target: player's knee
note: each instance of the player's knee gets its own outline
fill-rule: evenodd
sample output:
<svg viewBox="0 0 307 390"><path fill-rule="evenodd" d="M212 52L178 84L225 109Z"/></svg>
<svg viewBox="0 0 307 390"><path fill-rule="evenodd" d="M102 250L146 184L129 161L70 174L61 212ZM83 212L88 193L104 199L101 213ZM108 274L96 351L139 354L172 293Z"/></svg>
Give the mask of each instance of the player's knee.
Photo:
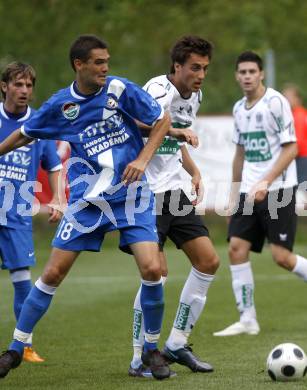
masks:
<svg viewBox="0 0 307 390"><path fill-rule="evenodd" d="M245 256L245 251L243 251L239 244L231 242L230 243L228 250L228 255L231 262L232 263L238 261L242 259L245 260L246 254Z"/></svg>
<svg viewBox="0 0 307 390"><path fill-rule="evenodd" d="M272 253L273 259L277 265L285 269L290 270L291 270L292 267L290 262L289 253L282 251L277 251Z"/></svg>
<svg viewBox="0 0 307 390"><path fill-rule="evenodd" d="M215 252L213 252L208 256L204 257L202 256L197 259L193 259L192 263L194 268L203 273L211 274L215 274L219 266L219 258Z"/></svg>
<svg viewBox="0 0 307 390"><path fill-rule="evenodd" d="M147 266L142 267L141 274L141 275L144 280L152 281L156 281L160 279L161 277L161 267L159 263L156 264L154 263L150 264L145 265Z"/></svg>
<svg viewBox="0 0 307 390"><path fill-rule="evenodd" d="M167 277L168 275L168 270L167 265L161 265L161 274L163 277Z"/></svg>
<svg viewBox="0 0 307 390"><path fill-rule="evenodd" d="M206 258L202 268L203 268L202 272L209 274L215 274L219 266L219 258L214 252L211 256Z"/></svg>
<svg viewBox="0 0 307 390"><path fill-rule="evenodd" d="M236 256L238 252L238 248L234 245L230 244L228 250L228 255L230 260L232 261Z"/></svg>
<svg viewBox="0 0 307 390"><path fill-rule="evenodd" d="M220 264L220 260L218 256L216 255L218 254L214 254L214 255L211 260L209 264L210 264L210 267L212 272L209 273L214 274L215 274L217 270L218 269Z"/></svg>
<svg viewBox="0 0 307 390"><path fill-rule="evenodd" d="M42 276L42 279L44 283L50 286L55 286L55 287L59 285L63 279L64 279L65 275L58 266L49 266L44 272Z"/></svg>

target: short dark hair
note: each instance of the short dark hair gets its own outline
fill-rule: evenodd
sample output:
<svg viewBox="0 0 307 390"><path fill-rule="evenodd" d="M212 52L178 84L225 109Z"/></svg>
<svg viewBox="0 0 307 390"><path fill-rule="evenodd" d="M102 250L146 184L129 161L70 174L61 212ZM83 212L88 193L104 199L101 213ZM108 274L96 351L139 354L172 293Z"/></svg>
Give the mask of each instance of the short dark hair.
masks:
<svg viewBox="0 0 307 390"><path fill-rule="evenodd" d="M91 50L99 48L102 49L107 49L107 44L101 39L94 35L86 34L88 35L80 35L72 44L70 48L69 56L71 65L75 72L74 60L79 59L84 62L85 62L89 59Z"/></svg>
<svg viewBox="0 0 307 390"><path fill-rule="evenodd" d="M238 65L243 62L253 62L257 63L258 66L260 71L264 70L263 69L263 61L261 57L259 55L252 51L244 51L246 52L242 52L238 57L236 63L236 70L238 69Z"/></svg>
<svg viewBox="0 0 307 390"><path fill-rule="evenodd" d="M36 79L36 74L34 69L31 65L15 61L10 63L3 69L3 71L1 75L1 81L5 83L9 83L9 82L14 80L19 76L27 78L30 78L33 84L34 87ZM6 98L6 94L1 87L1 92L4 99Z"/></svg>
<svg viewBox="0 0 307 390"><path fill-rule="evenodd" d="M175 69L174 64L178 62L181 66L186 62L192 53L195 53L202 56L207 56L210 60L212 56L213 46L209 41L205 40L198 36L188 35L190 36L184 36L176 42L172 48L170 53L172 62L170 72L175 74Z"/></svg>

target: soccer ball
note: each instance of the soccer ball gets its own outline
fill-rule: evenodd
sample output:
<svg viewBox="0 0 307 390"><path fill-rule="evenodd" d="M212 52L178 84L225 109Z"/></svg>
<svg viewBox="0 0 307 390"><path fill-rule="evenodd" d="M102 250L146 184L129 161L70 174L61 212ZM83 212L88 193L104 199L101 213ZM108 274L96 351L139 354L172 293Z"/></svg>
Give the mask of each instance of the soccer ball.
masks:
<svg viewBox="0 0 307 390"><path fill-rule="evenodd" d="M276 346L272 349L268 356L267 361L267 370L269 375L273 381L288 381L297 380L305 376L307 372L307 360L306 355L302 348L295 344L291 343L284 343Z"/></svg>

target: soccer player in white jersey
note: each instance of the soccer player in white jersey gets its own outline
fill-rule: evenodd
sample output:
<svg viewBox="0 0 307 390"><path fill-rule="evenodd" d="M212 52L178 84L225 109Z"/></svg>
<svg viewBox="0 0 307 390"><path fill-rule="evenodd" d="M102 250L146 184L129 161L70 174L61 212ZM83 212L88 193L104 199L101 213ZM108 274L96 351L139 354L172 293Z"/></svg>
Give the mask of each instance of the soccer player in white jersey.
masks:
<svg viewBox="0 0 307 390"><path fill-rule="evenodd" d="M150 366L153 376L158 379L168 378L170 374L169 366L157 348L162 321L164 305L161 273L153 208L153 195L148 186L144 172L148 163L169 129L170 123L168 114L164 114L163 108L147 93L131 81L121 78L107 75L108 71L109 54L106 42L93 35L81 35L73 43L70 50L70 61L76 76L75 81L68 87L59 91L50 98L22 128L17 130L0 144L0 154L4 154L18 146L28 144L34 138L47 138L68 141L71 147L70 163L67 167L70 184L69 204L53 240L53 248L48 262L41 276L32 288L24 303L14 333L14 338L7 351L0 356L0 377L5 377L11 369L19 365L23 354L25 342L36 324L48 309L56 289L67 274L82 250L99 251L105 234L116 229L120 230L120 247L124 250L130 249L133 253L142 277L141 303L145 318L145 342L142 359L145 364ZM145 147L134 119L138 120L152 126L148 141ZM142 210L135 211L139 204Z"/></svg>
<svg viewBox="0 0 307 390"><path fill-rule="evenodd" d="M24 301L32 287L30 267L36 263L32 234L32 216L19 212L20 208L27 204L27 208L32 208L32 201L28 204L22 194L28 183L32 183L36 180L38 169L41 163L44 169L48 171L48 178L52 192L52 196L49 221L56 222L60 219L61 214L57 207L59 203L59 191L58 187L60 170L62 166L61 161L57 153L55 141L46 141L38 140L24 147L0 157L1 177L1 187L0 196L1 208L0 231L0 256L2 261L1 268L9 270L14 289L14 312L17 321ZM30 65L18 62L12 62L6 66L1 75L1 91L4 101L0 103L0 141L4 139L33 116L35 111L27 105L31 99L36 79L35 71ZM32 347L32 334L25 348L23 359L30 362L40 362L44 361ZM29 188L33 198L33 184Z"/></svg>
<svg viewBox="0 0 307 390"><path fill-rule="evenodd" d="M235 104L233 112L235 125L233 141L237 145L233 163L232 189L230 199L230 209L235 210L230 220L228 235L229 239L229 253L233 292L240 315L239 321L218 332L214 333L215 336L229 336L241 334L257 335L260 329L256 316L256 311L254 301L254 280L249 255L250 250L261 254L265 238L267 239L273 259L278 265L307 281L307 260L303 257L292 252L296 229L295 196L297 181L295 161L297 149L293 119L288 101L278 92L271 88L266 88L263 83L264 76L262 59L254 52L246 51L239 56L236 63L236 78L245 96ZM240 183L239 196L237 190L239 186L235 183ZM239 201L234 208L236 197Z"/></svg>
<svg viewBox="0 0 307 390"><path fill-rule="evenodd" d="M177 137L197 147L198 139L191 129L202 99L202 93L200 89L206 76L212 53L212 46L208 41L196 36L185 36L176 42L171 51L171 69L169 74L156 77L148 81L144 87L170 114L172 123L168 134L154 156L147 168L146 174L152 190L156 195L157 225L163 278L165 283L167 276L167 265L163 250L164 244L168 236L174 242L177 248L183 250L191 263L192 267L181 294L178 309L172 329L164 347L163 354L169 362L175 362L186 366L194 372L211 372L214 368L209 364L202 361L194 355L188 343L189 336L203 310L206 300L207 292L219 264L219 260L210 240L208 230L204 225L200 216L195 214L195 206L201 199L202 184L200 172L190 156L184 142L179 142ZM142 365L141 356L144 340L142 324L142 311L140 303L140 290L136 297L134 306L133 343L134 354L128 372L130 376L150 377L150 371ZM198 196L192 203L182 189L183 185L181 174L182 167L191 175L193 191Z"/></svg>

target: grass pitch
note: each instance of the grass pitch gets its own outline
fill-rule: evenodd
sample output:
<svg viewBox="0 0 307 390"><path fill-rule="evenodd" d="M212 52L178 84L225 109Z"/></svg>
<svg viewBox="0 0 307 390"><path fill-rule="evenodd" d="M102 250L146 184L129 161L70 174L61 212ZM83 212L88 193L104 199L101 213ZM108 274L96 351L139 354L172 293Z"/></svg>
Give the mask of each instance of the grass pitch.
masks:
<svg viewBox="0 0 307 390"><path fill-rule="evenodd" d="M67 278L58 290L50 308L35 330L34 344L38 352L47 359L45 363L39 364L24 363L20 368L11 372L0 384L1 389L45 390L114 389L195 389L234 390L305 389L307 384L307 378L297 383L273 383L265 371L266 354L276 345L287 341L297 343L307 352L306 322L307 302L307 284L273 264L267 248L262 255L252 255L256 286L256 302L261 330L259 336L242 336L223 338L213 337L212 332L222 329L238 319L231 287L226 244L217 247L222 262L217 277L209 291L206 307L192 334L190 340L196 353L214 365L216 372L208 374L194 374L184 367L176 365L171 367L178 373L177 377L161 382L152 380L128 377L127 372L131 356L131 338L132 308L139 281L136 267L131 257L122 253L111 245L114 238L106 242L105 249L99 253L86 252L81 255ZM175 315L180 292L190 267L182 252L169 246L167 253L169 264L169 278L165 288L165 315L160 347L167 337ZM14 327L14 319L12 311L12 289L7 272L0 272L0 314L1 348L6 349ZM39 275L50 251L52 232L44 228L36 230L36 253L39 263L33 271L33 281ZM297 246L295 251L307 257L307 247Z"/></svg>

